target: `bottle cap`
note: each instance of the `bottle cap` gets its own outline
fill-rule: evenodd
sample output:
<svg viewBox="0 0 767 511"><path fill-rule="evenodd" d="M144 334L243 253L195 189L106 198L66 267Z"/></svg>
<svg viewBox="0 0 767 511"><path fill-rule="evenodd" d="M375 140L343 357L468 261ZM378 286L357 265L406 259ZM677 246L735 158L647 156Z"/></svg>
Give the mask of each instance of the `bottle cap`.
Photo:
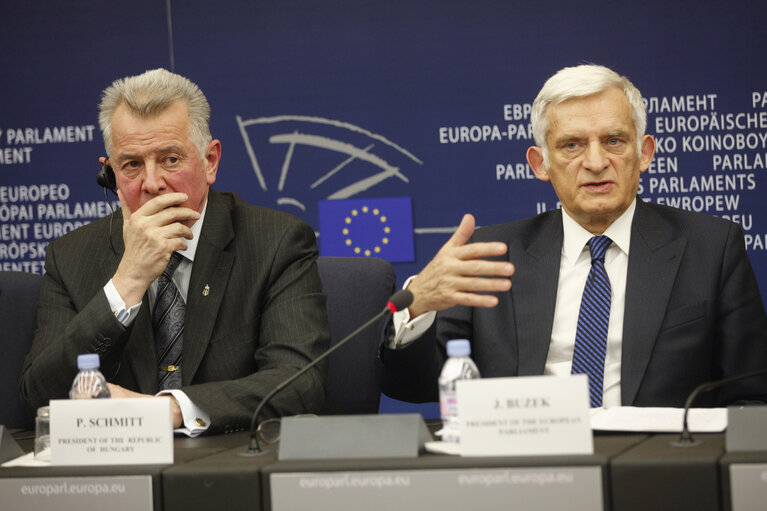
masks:
<svg viewBox="0 0 767 511"><path fill-rule="evenodd" d="M82 354L78 355L77 362L79 370L96 369L100 368L100 362L98 354Z"/></svg>
<svg viewBox="0 0 767 511"><path fill-rule="evenodd" d="M446 345L447 354L449 357L460 356L469 356L471 353L471 346L469 340L465 339L455 339L453 340L449 340Z"/></svg>

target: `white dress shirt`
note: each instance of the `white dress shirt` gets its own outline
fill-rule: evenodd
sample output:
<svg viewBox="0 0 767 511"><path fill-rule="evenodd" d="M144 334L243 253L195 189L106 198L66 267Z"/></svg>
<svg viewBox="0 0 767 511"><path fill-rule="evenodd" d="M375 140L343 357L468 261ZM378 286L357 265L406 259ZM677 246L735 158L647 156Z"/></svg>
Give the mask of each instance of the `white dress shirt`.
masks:
<svg viewBox="0 0 767 511"><path fill-rule="evenodd" d="M185 434L191 437L197 436L209 428L210 420L209 416L192 402L184 392L178 389L162 390L156 395L173 395L180 407L183 419L183 427L176 429L175 432ZM177 251L183 257L177 268L171 277L186 304L191 274L200 234L207 207L207 200L200 217L191 227L193 235L191 240L187 239L187 250ZM115 317L127 328L135 319L141 306L141 302L126 310L126 305L111 280L103 288ZM153 307L156 297L158 284L156 279L148 289L150 307Z"/></svg>
<svg viewBox="0 0 767 511"><path fill-rule="evenodd" d="M562 253L551 341L544 371L545 375L570 375L581 300L586 281L591 268L591 256L587 243L593 235L581 226L562 209L563 235ZM621 406L620 383L621 352L627 273L632 221L636 205L636 198L627 210L602 233L614 242L608 247L605 257L605 266L611 285L611 304L605 365L603 407ZM410 321L408 309L393 314L395 334L388 346L395 349L403 347L421 336L433 323L437 313L432 311ZM413 277L405 282L405 289Z"/></svg>

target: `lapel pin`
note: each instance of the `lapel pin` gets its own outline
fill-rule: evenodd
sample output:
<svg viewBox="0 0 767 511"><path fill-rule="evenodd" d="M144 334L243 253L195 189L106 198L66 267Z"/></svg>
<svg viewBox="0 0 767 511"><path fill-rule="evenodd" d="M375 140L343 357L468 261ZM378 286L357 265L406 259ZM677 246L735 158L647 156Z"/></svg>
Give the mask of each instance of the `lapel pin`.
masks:
<svg viewBox="0 0 767 511"><path fill-rule="evenodd" d="M203 297L204 296L208 296L210 292L210 286L207 284L206 284L202 292Z"/></svg>

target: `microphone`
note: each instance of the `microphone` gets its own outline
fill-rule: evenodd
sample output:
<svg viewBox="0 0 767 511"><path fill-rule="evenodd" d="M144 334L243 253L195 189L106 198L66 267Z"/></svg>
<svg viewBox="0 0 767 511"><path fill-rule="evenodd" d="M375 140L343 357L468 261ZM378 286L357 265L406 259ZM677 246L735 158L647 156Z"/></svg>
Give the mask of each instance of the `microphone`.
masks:
<svg viewBox="0 0 767 511"><path fill-rule="evenodd" d="M384 309L347 336L313 360L300 370L288 378L278 385L261 400L252 417L250 429L250 439L248 449L246 452L239 454L247 456L263 454L260 447L256 430L258 417L266 403L278 393L288 386L302 375L315 366L349 341L361 332L376 322L385 315L392 314L409 306L413 300L412 292L405 290L400 290L392 295L389 299Z"/></svg>
<svg viewBox="0 0 767 511"><path fill-rule="evenodd" d="M671 445L677 447L690 447L699 445L703 443L702 441L693 439L688 426L688 413L693 401L697 398L699 394L715 389L727 384L761 375L767 374L767 369L762 369L715 381L703 383L696 387L691 393L685 403L683 415L683 427L678 440L674 442L670 442Z"/></svg>

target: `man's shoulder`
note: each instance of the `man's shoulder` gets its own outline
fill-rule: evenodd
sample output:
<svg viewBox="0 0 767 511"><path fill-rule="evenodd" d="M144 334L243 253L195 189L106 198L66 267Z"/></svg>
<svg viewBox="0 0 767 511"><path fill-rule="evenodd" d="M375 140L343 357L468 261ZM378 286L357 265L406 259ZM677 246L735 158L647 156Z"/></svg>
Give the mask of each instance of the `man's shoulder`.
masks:
<svg viewBox="0 0 767 511"><path fill-rule="evenodd" d="M234 192L210 192L215 195L215 202L223 205L232 212L233 215L241 217L245 219L256 219L284 223L303 223L303 220L291 214L260 205L251 204Z"/></svg>
<svg viewBox="0 0 767 511"><path fill-rule="evenodd" d="M121 224L117 227L118 219L113 217L119 216L119 211L79 227L65 234L50 243L57 246L72 246L87 249L89 246L101 244L109 238L111 229L122 229Z"/></svg>
<svg viewBox="0 0 767 511"><path fill-rule="evenodd" d="M111 215L101 218L67 233L50 243L47 248L45 266L47 272L52 272L71 284L73 289L93 291L88 286L95 283L101 286L106 282L98 282L98 276L104 264L110 264L116 257L115 248L110 240L110 232L122 233L122 224L119 220L120 215L119 211L112 214L116 217L111 219Z"/></svg>
<svg viewBox="0 0 767 511"><path fill-rule="evenodd" d="M637 214L650 219L654 218L662 221L669 225L672 230L679 234L697 232L704 233L726 232L732 229L736 224L730 220L704 213L685 210L670 206L649 202L641 202L641 206L638 201L639 208Z"/></svg>
<svg viewBox="0 0 767 511"><path fill-rule="evenodd" d="M473 241L504 241L511 240L528 239L538 234L545 229L557 229L561 230L561 210L551 210L532 217L501 223L484 226L476 230L473 237Z"/></svg>
<svg viewBox="0 0 767 511"><path fill-rule="evenodd" d="M291 214L263 206L251 204L234 192L212 192L211 203L214 207L223 209L227 212L223 217L220 209L215 215L211 215L212 225L217 226L230 223L235 238L243 239L243 234L247 233L244 239L254 241L268 242L282 238L287 231L294 232L305 232L307 237L311 231L313 237L314 231L305 221ZM206 212L206 222L208 222L208 217Z"/></svg>

